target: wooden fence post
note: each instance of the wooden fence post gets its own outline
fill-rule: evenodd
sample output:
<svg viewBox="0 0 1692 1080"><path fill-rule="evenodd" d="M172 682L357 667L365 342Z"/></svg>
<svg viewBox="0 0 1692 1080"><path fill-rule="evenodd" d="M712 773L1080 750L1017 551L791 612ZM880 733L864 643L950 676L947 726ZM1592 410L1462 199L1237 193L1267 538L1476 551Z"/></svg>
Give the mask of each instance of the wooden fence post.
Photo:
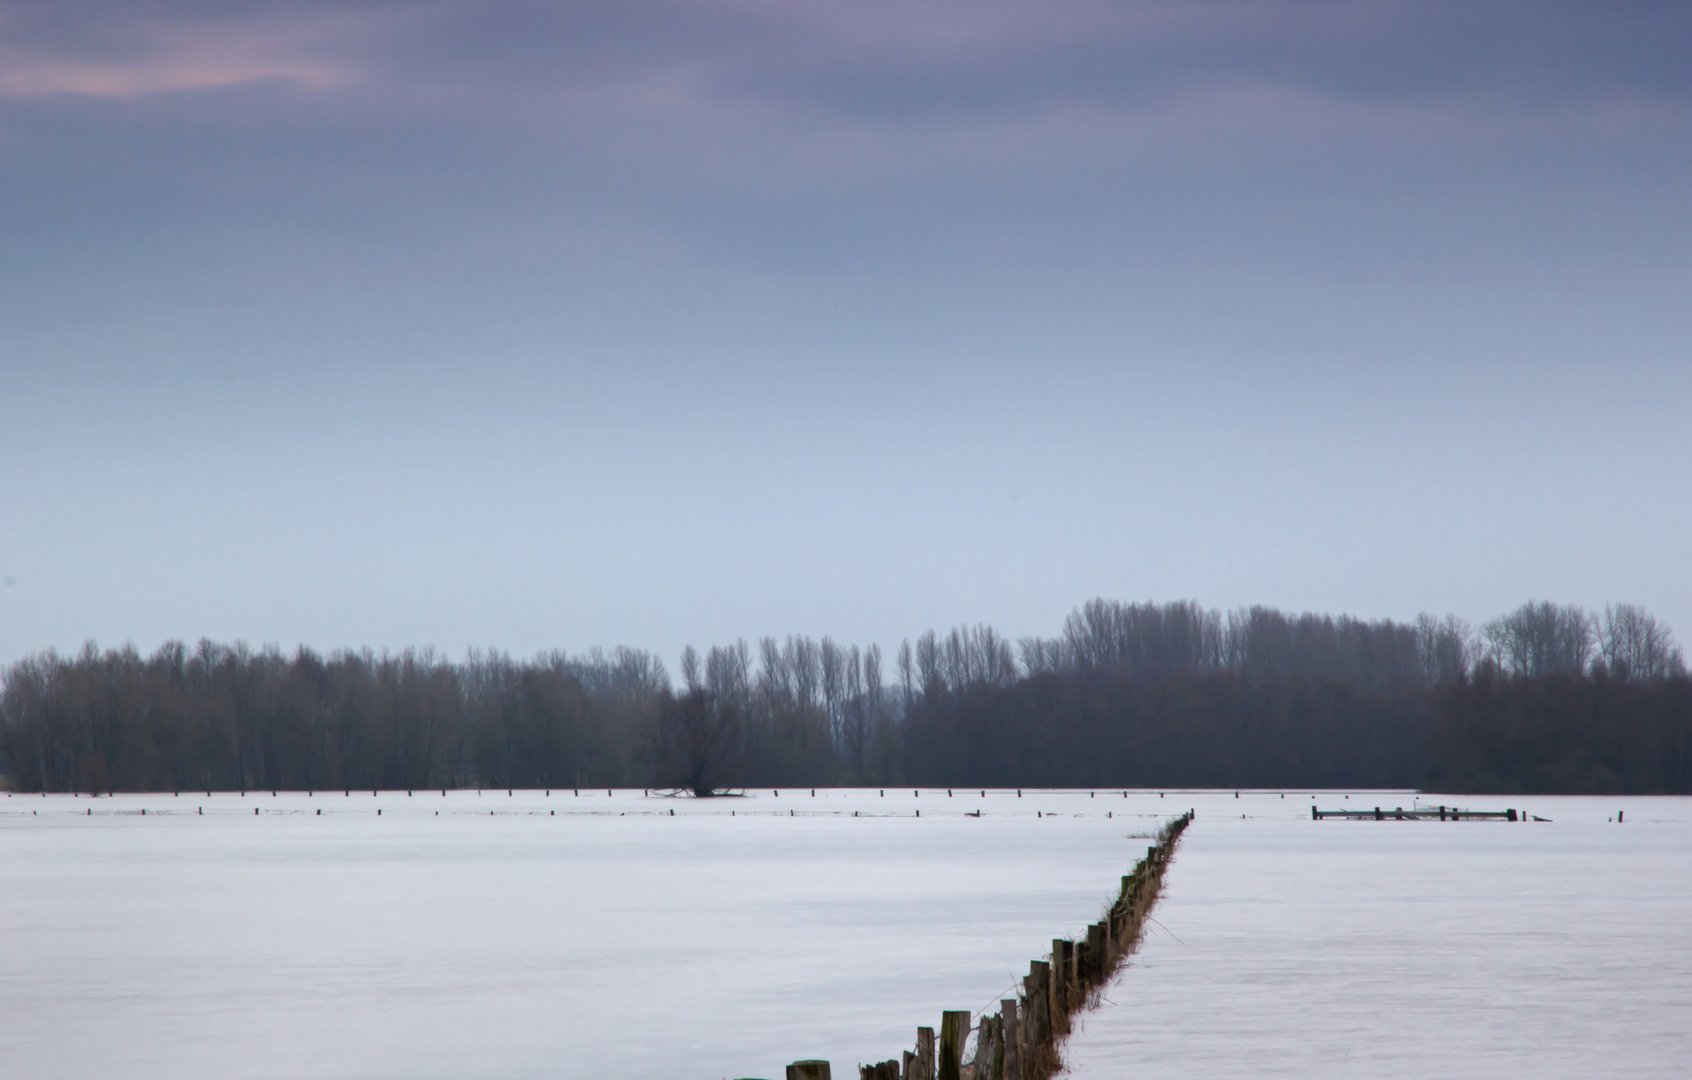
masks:
<svg viewBox="0 0 1692 1080"><path fill-rule="evenodd" d="M937 1080L961 1080L963 1050L970 1028L970 1012L966 1010L958 1011L947 1010L943 1012L940 1034Z"/></svg>
<svg viewBox="0 0 1692 1080"><path fill-rule="evenodd" d="M998 1080L1023 1080L1020 1065L1020 1033L1017 1001L1013 999L1005 999L1000 1002L1001 1012L1003 1055L1003 1065Z"/></svg>
<svg viewBox="0 0 1692 1080"><path fill-rule="evenodd" d="M1003 1080L1002 1073L1003 1060L1002 1027L1000 1019L990 1014L984 1014L977 1029L976 1047L970 1074L973 1080Z"/></svg>
<svg viewBox="0 0 1692 1080"><path fill-rule="evenodd" d="M1069 1033L1068 1010L1070 994L1069 984L1073 965L1071 942L1055 938L1052 943L1053 948L1048 998L1051 1017L1050 1028L1054 1037Z"/></svg>
<svg viewBox="0 0 1692 1080"><path fill-rule="evenodd" d="M1053 939L1050 961L1032 960L1019 997L1002 1000L997 1015L981 1016L972 1057L964 1062L972 1030L969 1011L944 1011L937 1040L935 1028L918 1027L915 1051L902 1051L902 1060L859 1066L859 1080L1039 1080L1063 1067L1055 1044L1072 1030L1070 1013L1079 1010L1137 942L1147 908L1157 900L1163 871L1172 858L1175 844L1194 815L1190 812L1160 831L1160 839L1122 880L1119 896L1102 919L1088 926L1081 940ZM788 1066L788 1080L831 1080L827 1061L800 1061Z"/></svg>
<svg viewBox="0 0 1692 1080"><path fill-rule="evenodd" d="M1051 981L1050 965L1043 961L1032 961L1029 982L1029 1006L1032 1024L1029 1041L1031 1045L1042 1045L1052 1042L1052 1032L1049 1001Z"/></svg>
<svg viewBox="0 0 1692 1080"><path fill-rule="evenodd" d="M795 1062L786 1067L786 1080L832 1080L829 1061L807 1060Z"/></svg>
<svg viewBox="0 0 1692 1080"><path fill-rule="evenodd" d="M936 1042L934 1029L930 1027L919 1027L917 1034L917 1065L920 1072L920 1080L936 1080Z"/></svg>

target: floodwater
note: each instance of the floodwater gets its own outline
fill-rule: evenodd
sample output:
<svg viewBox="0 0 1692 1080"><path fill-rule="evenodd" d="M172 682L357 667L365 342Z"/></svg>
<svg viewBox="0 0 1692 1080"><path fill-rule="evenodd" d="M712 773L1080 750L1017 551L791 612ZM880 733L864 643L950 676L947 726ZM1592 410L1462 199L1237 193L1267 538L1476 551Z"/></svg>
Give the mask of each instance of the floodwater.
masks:
<svg viewBox="0 0 1692 1080"><path fill-rule="evenodd" d="M1143 948L1067 1048L1075 1077L1095 1080L1138 1072L1164 1080L1228 1077L1678 1078L1692 1076L1692 799L1421 797L1424 802L1524 807L1551 823L1309 821L1275 814L1262 798L1244 795L1238 812L1203 814L1184 837ZM1321 797L1323 809L1382 801L1355 792L1349 800Z"/></svg>
<svg viewBox="0 0 1692 1080"><path fill-rule="evenodd" d="M625 791L234 793L0 798L0 1074L32 1078L609 1077L776 1077L795 1058L826 1057L845 1078L856 1064L894 1057L947 1008L991 1009L1033 960L1096 919L1163 819L1196 807L1147 944L1067 1050L1078 1076L1245 1076L1680 1076L1692 1045L1692 800L1443 798L1478 808L1528 806L1551 824L1311 822L1311 793L1045 792L783 790L704 802ZM1411 805L1410 793L1317 793L1320 806Z"/></svg>

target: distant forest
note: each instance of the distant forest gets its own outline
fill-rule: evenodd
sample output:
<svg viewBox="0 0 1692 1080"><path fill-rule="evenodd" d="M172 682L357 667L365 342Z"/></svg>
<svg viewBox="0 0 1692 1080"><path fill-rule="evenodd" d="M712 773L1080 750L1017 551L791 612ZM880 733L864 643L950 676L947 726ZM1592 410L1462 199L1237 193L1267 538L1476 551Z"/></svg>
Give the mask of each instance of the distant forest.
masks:
<svg viewBox="0 0 1692 1080"><path fill-rule="evenodd" d="M518 659L493 651L453 661L430 650L378 653L170 642L148 657L132 649L37 654L7 667L0 697L0 777L16 791L628 786L713 792L746 786L1413 787L1457 792L1692 793L1692 683L1671 632L1645 610L1623 603L1598 612L1536 601L1475 629L1455 617L1373 622L1255 607L1222 613L1189 601L1165 604L1091 601L1071 613L1059 637L1013 642L986 625L925 634L884 661L880 650L797 636L684 651L677 683L655 655L629 648Z"/></svg>

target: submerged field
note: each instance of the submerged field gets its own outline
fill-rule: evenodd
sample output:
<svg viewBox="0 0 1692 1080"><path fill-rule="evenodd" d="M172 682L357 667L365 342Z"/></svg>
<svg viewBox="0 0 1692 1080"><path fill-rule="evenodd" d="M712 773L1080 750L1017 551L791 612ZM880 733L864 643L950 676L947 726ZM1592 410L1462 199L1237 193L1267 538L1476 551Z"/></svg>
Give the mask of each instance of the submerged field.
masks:
<svg viewBox="0 0 1692 1080"><path fill-rule="evenodd" d="M828 1057L842 1077L857 1063L893 1057L945 1008L985 1009L1007 994L1029 961L1094 919L1163 819L1196 808L1147 945L1069 1047L1081 1076L1443 1075L1676 1075L1691 1047L1683 1025L1692 986L1692 800L1463 798L1465 806L1527 806L1552 824L1310 822L1311 792L1118 792L786 790L704 802L601 791L255 794L0 798L0 1059L7 1074L36 1077L775 1077L794 1058ZM1315 794L1329 805L1411 805L1412 794Z"/></svg>
<svg viewBox="0 0 1692 1080"><path fill-rule="evenodd" d="M1141 1075L1167 1080L1225 1077L1390 1078L1417 1076L1484 1078L1683 1077L1692 1058L1692 799L1425 797L1422 801L1526 807L1551 824L1342 822L1213 815L1188 832L1155 918L1135 965L1108 994L1113 1004L1089 1015L1068 1050L1077 1078L1121 1078L1126 1061ZM1355 794L1341 806L1376 798Z"/></svg>

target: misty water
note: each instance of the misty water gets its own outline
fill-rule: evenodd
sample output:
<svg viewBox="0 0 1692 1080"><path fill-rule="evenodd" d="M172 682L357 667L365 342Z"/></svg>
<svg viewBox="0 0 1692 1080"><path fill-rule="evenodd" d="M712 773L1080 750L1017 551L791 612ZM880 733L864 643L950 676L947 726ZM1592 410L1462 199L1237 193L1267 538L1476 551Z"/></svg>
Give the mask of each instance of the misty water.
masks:
<svg viewBox="0 0 1692 1080"><path fill-rule="evenodd" d="M1066 1050L1076 1076L1682 1076L1692 1044L1692 799L1420 797L1481 808L1526 807L1550 823L1311 822L1309 806L1412 805L1411 793L1056 792L803 789L704 802L625 791L252 793L0 798L0 1072L25 1077L775 1077L794 1058L827 1057L843 1077L858 1063L894 1057L947 1008L991 1008L1034 959L1096 918L1160 822L1196 808L1146 943Z"/></svg>

